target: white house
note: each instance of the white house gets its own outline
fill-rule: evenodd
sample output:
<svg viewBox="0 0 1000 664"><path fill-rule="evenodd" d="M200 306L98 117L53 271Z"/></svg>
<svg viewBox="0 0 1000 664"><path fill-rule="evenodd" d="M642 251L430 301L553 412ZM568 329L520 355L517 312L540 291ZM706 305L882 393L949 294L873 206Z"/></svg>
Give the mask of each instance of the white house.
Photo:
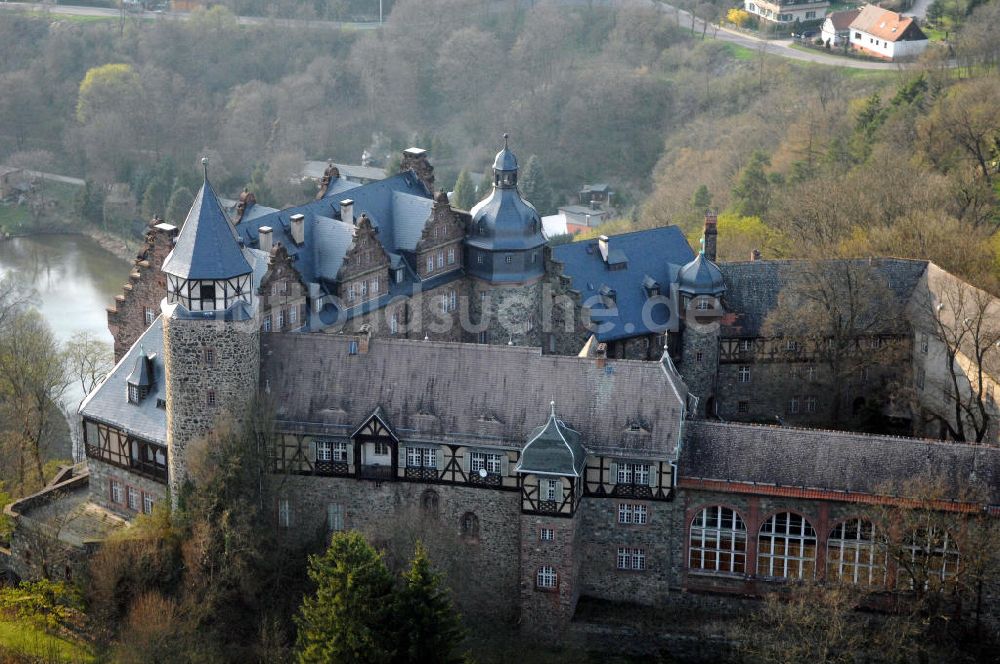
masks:
<svg viewBox="0 0 1000 664"><path fill-rule="evenodd" d="M853 48L875 56L891 60L902 58L913 58L919 55L927 48L928 40L912 18L871 5L866 5L850 25L850 43Z"/></svg>
<svg viewBox="0 0 1000 664"><path fill-rule="evenodd" d="M779 24L791 24L797 20L801 22L817 20L823 17L830 4L827 0L744 0L744 8L750 13L757 16L763 21Z"/></svg>
<svg viewBox="0 0 1000 664"><path fill-rule="evenodd" d="M850 29L851 23L857 18L860 13L861 9L854 9L845 11L831 13L826 17L821 30L821 37L825 45L832 47L841 46L849 42Z"/></svg>

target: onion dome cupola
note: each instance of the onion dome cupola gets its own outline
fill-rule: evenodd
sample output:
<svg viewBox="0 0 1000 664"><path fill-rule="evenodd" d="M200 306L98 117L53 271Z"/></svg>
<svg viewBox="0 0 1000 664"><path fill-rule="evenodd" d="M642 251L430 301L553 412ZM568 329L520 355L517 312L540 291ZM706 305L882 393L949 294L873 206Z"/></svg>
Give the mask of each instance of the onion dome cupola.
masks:
<svg viewBox="0 0 1000 664"><path fill-rule="evenodd" d="M207 160L202 160L205 167L205 180L194 201L176 241L174 248L164 261L162 269L167 274L167 303L180 305L191 311L224 311L238 303L251 304L252 282L252 270L233 226L226 215L207 177Z"/></svg>
<svg viewBox="0 0 1000 664"><path fill-rule="evenodd" d="M704 252L699 252L695 258L681 268L678 274L678 289L681 294L690 298L702 296L720 297L726 289L725 281L719 267L705 256Z"/></svg>
<svg viewBox="0 0 1000 664"><path fill-rule="evenodd" d="M549 476L558 475L572 477L582 477L585 468L587 453L581 442L581 434L569 427L556 416L554 401L550 403L551 413L545 425L535 429L522 451L521 456L515 468L515 472L521 474L533 474Z"/></svg>
<svg viewBox="0 0 1000 664"><path fill-rule="evenodd" d="M517 188L518 166L516 157L507 144L508 136L504 134L504 148L497 153L493 166L493 191L470 210L471 225L466 242L468 246L468 270L473 276L495 283L518 283L532 280L544 275L543 247L546 243L540 217L534 207L522 198Z"/></svg>

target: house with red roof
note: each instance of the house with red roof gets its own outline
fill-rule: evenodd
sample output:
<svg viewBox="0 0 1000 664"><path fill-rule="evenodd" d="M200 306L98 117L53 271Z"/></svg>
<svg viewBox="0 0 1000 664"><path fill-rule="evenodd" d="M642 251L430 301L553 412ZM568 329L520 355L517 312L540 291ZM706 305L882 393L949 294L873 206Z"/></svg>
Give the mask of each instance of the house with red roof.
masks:
<svg viewBox="0 0 1000 664"><path fill-rule="evenodd" d="M917 57L927 48L928 39L916 23L913 17L909 17L871 5L863 7L857 17L850 24L850 44L852 48L874 56L891 60Z"/></svg>

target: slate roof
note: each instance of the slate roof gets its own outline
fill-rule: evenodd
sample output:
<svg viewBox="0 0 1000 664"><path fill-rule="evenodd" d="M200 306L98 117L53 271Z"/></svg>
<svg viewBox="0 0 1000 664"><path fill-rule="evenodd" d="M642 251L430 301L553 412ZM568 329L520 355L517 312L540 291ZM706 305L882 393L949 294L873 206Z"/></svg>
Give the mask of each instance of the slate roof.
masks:
<svg viewBox="0 0 1000 664"><path fill-rule="evenodd" d="M553 258L563 264L563 273L571 279L572 288L580 292L582 302L589 307L595 320L612 323L611 329L596 332L598 340L604 342L663 330L670 323L671 313L668 305L652 307L650 321L643 321L642 309L649 296L642 285L647 276L659 283L661 295L669 295L671 285L676 283L680 268L691 261L695 255L680 229L674 226L668 226L609 237L609 253L622 255L627 262L626 269L609 270L600 253L596 240L588 240L552 247ZM596 297L604 285L615 290L617 313L610 312Z"/></svg>
<svg viewBox="0 0 1000 664"><path fill-rule="evenodd" d="M546 241L541 229L541 221L536 209L528 202L522 198L516 187L494 187L489 196L478 203L470 210L474 232L466 241L469 245L487 250L502 251L523 251L544 245Z"/></svg>
<svg viewBox="0 0 1000 664"><path fill-rule="evenodd" d="M850 29L860 31L890 42L927 40L926 36L915 23L914 19L873 5L866 5L850 25Z"/></svg>
<svg viewBox="0 0 1000 664"><path fill-rule="evenodd" d="M637 458L672 458L679 438L686 386L671 368L656 362L609 360L605 368L588 358L544 355L536 348L374 338L365 353L350 355L350 336L314 334L266 334L262 336L262 389L272 397L280 429L347 436L380 405L403 441L471 443L520 449L549 414L544 404L558 398L560 418L580 434L580 443L591 451L622 454ZM636 435L634 423L641 423L642 433Z"/></svg>
<svg viewBox="0 0 1000 664"><path fill-rule="evenodd" d="M718 264L728 288L723 297L723 308L734 315L724 320L722 334L735 337L757 337L769 312L777 306L779 292L787 279L794 278L796 266L804 262L793 260L762 260ZM901 305L906 304L928 266L926 261L891 258L862 261L870 265L886 279L888 286L894 293ZM886 321L893 324L899 321Z"/></svg>
<svg viewBox="0 0 1000 664"><path fill-rule="evenodd" d="M144 350L140 344L139 352L136 357L133 369L126 379L127 385L142 386L147 387L153 385L153 373L151 363L152 359Z"/></svg>
<svg viewBox="0 0 1000 664"><path fill-rule="evenodd" d="M506 145L507 140L505 136L505 147L496 154L493 166L494 170L503 171L514 171L518 169L518 163L515 155Z"/></svg>
<svg viewBox="0 0 1000 664"><path fill-rule="evenodd" d="M929 474L944 481L951 490L953 499L963 499L960 489L971 484L986 490L990 504L1000 504L1000 448L844 432L689 420L686 424L684 442L678 465L679 478L693 478L789 487L799 487L879 495L894 495L903 482Z"/></svg>
<svg viewBox="0 0 1000 664"><path fill-rule="evenodd" d="M681 292L693 295L718 295L727 289L719 267L699 252L693 260L681 268L678 274L678 285Z"/></svg>
<svg viewBox="0 0 1000 664"><path fill-rule="evenodd" d="M106 377L84 400L79 409L83 417L119 428L132 435L147 441L166 444L166 410L157 407L157 401L165 398L162 317L156 319ZM152 382L146 397L139 404L129 403L127 395L127 379L142 354L155 355L152 361Z"/></svg>
<svg viewBox="0 0 1000 664"><path fill-rule="evenodd" d="M535 429L526 444L514 472L529 474L547 474L578 477L582 475L586 462L586 451L580 442L580 433L566 426L564 422L555 416L555 402L551 403L553 410L545 425Z"/></svg>
<svg viewBox="0 0 1000 664"><path fill-rule="evenodd" d="M222 280L250 273L251 268L244 254L237 235L211 185L206 178L194 201L172 250L164 261L162 268L164 272L189 280Z"/></svg>

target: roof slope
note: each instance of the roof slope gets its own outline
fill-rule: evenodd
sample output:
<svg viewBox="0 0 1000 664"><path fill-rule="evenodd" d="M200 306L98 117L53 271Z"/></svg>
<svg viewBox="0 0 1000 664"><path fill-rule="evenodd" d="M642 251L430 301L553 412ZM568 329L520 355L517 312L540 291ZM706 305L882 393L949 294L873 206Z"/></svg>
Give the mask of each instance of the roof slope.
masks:
<svg viewBox="0 0 1000 664"><path fill-rule="evenodd" d="M222 280L249 273L251 269L240 245L239 239L207 178L198 193L187 216L173 249L164 262L162 268L164 272L189 280Z"/></svg>
<svg viewBox="0 0 1000 664"><path fill-rule="evenodd" d="M849 29L853 21L857 18L862 10L859 8L831 13L825 18L830 21L836 31L845 31Z"/></svg>
<svg viewBox="0 0 1000 664"><path fill-rule="evenodd" d="M858 30L889 42L927 40L926 36L915 23L913 17L906 17L894 12L871 5L865 5L850 25L851 29Z"/></svg>
<svg viewBox="0 0 1000 664"><path fill-rule="evenodd" d="M961 498L959 490L970 485L984 488L992 505L1000 502L1000 448L844 432L700 421L689 421L686 425L684 445L678 466L680 477L717 480L789 487L799 487L880 495L899 489L902 482L930 474L945 481L955 498Z"/></svg>
<svg viewBox="0 0 1000 664"><path fill-rule="evenodd" d="M653 307L648 320L643 320L642 309L649 296L642 285L648 276L660 285L660 293L668 295L681 267L691 261L695 255L680 229L674 225L618 235L609 238L609 254L622 254L627 262L625 269L610 270L603 259L596 239L559 245L552 248L553 258L564 265L563 273L571 279L572 288L580 292L582 301L589 305L595 318L612 323L611 329L599 331L596 336L603 342L659 331L670 321L671 313L667 305ZM586 301L599 294L603 286L616 290L617 314L600 315L607 310L601 304Z"/></svg>
<svg viewBox="0 0 1000 664"><path fill-rule="evenodd" d="M165 398L162 317L156 319L112 370L110 374L84 399L79 411L85 418L98 421L121 429L130 434L151 442L166 444L166 410L157 407L157 401ZM147 395L139 404L128 402L127 379L143 353L152 357L152 378Z"/></svg>
<svg viewBox="0 0 1000 664"><path fill-rule="evenodd" d="M548 415L548 404L558 397L563 421L581 434L581 443L592 451L628 449L628 455L649 458L672 457L679 436L685 386L658 362L611 360L604 369L588 358L543 355L534 348L372 338L366 353L350 355L350 337L318 334L271 334L262 336L262 386L275 403L282 426L346 436L380 405L404 440L472 442L521 448ZM633 432L637 423L644 433Z"/></svg>
<svg viewBox="0 0 1000 664"><path fill-rule="evenodd" d="M580 476L585 466L586 452L581 444L579 432L567 427L564 422L557 418L555 412L555 402L551 403L553 410L546 424L535 429L524 448L516 468L516 472L523 473L552 474L570 476Z"/></svg>

